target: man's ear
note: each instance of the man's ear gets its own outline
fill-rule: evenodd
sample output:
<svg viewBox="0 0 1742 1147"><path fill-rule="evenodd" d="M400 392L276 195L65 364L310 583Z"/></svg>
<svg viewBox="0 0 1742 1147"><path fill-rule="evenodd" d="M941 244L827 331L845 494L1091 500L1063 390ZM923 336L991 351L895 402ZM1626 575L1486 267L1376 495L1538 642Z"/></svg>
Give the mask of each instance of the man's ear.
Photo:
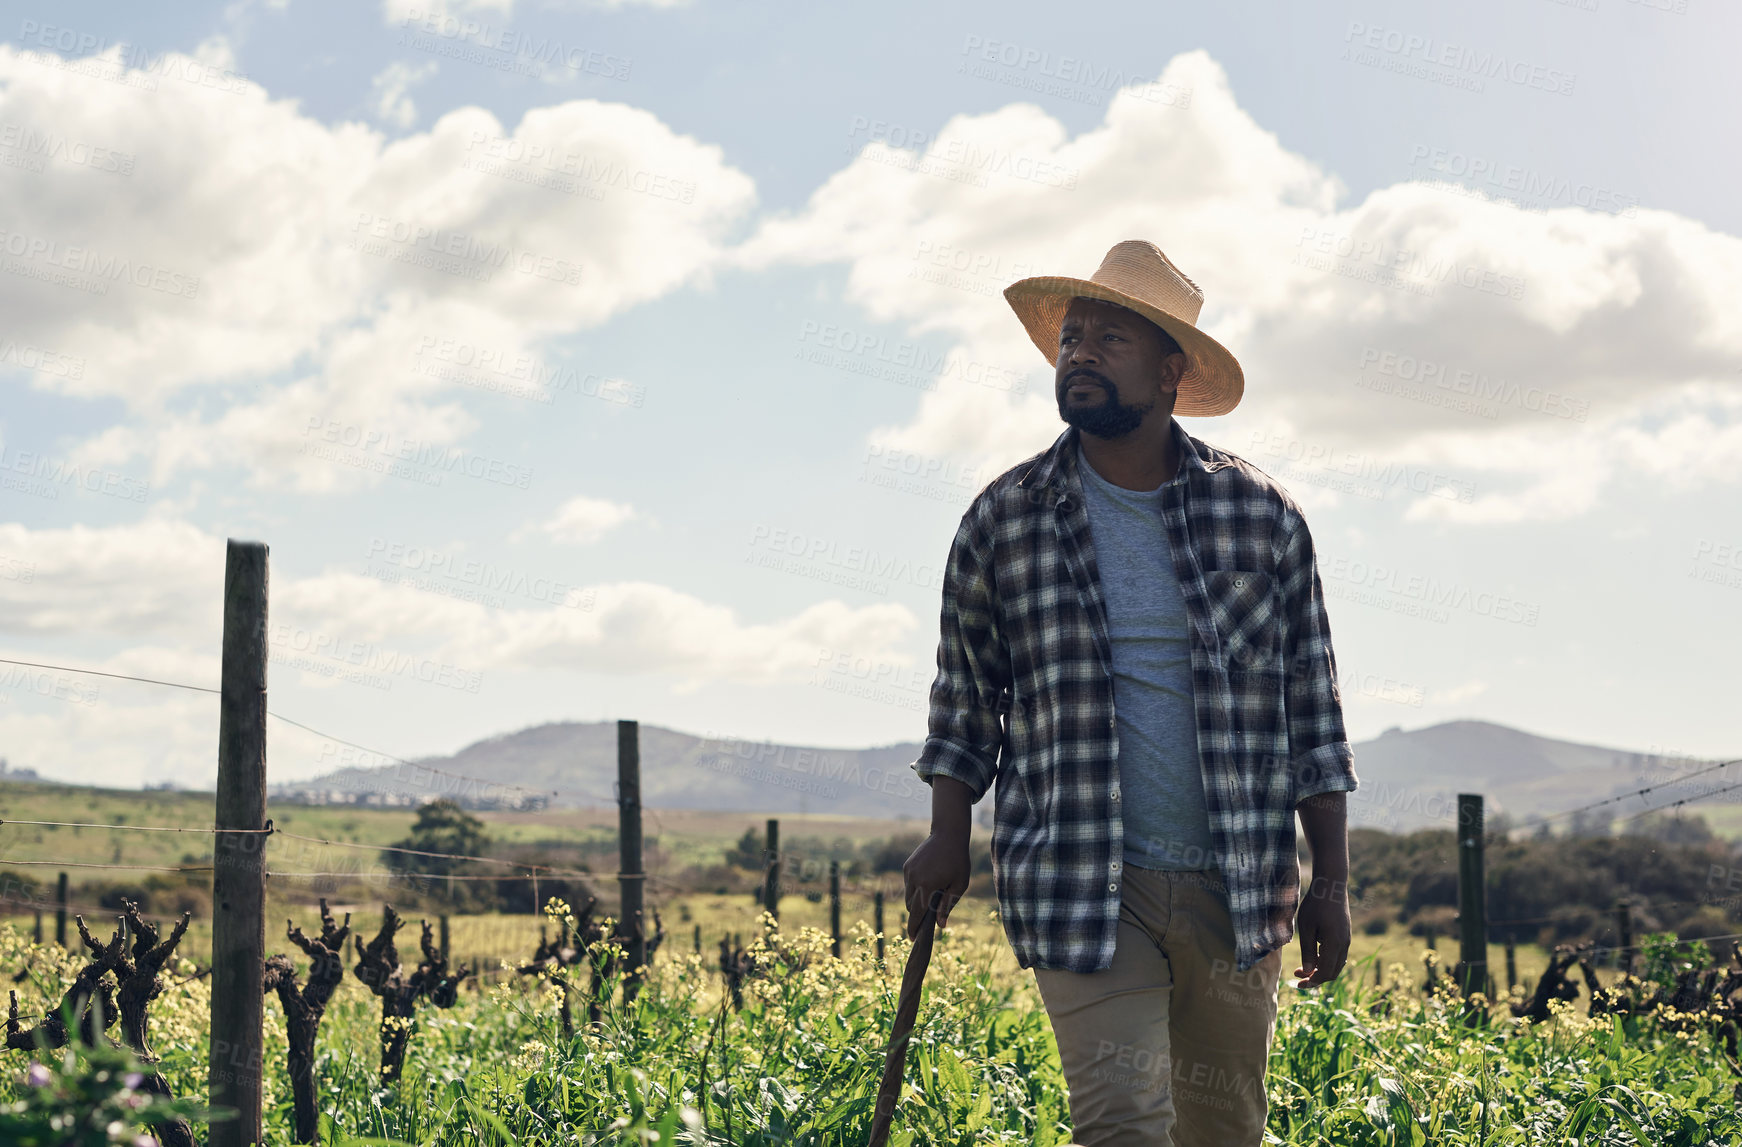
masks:
<svg viewBox="0 0 1742 1147"><path fill-rule="evenodd" d="M1169 354L1163 359L1160 370L1159 386L1161 390L1172 393L1177 393L1179 383L1188 363L1187 357L1182 351Z"/></svg>

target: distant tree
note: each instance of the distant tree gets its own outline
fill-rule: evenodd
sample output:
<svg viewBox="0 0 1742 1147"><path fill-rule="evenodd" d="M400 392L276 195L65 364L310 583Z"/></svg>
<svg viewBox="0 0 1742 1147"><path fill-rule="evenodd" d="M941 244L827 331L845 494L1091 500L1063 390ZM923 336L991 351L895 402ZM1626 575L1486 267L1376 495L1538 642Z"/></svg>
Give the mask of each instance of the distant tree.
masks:
<svg viewBox="0 0 1742 1147"><path fill-rule="evenodd" d="M919 833L896 835L882 840L869 843L867 859L873 872L878 873L900 872L908 858L924 839Z"/></svg>
<svg viewBox="0 0 1742 1147"><path fill-rule="evenodd" d="M1653 840L1673 844L1697 844L1714 840L1714 835L1705 817L1697 815L1683 815L1667 812L1655 812L1628 822L1623 830L1625 835L1646 837Z"/></svg>
<svg viewBox="0 0 1742 1147"><path fill-rule="evenodd" d="M394 847L444 855L419 856L393 852L384 853L385 863L396 870L432 873L443 876L458 872L466 866L467 861L446 858L484 854L492 842L482 821L468 813L455 802L445 798L428 802L420 807L410 836L394 843Z"/></svg>
<svg viewBox="0 0 1742 1147"><path fill-rule="evenodd" d="M766 848L763 836L752 827L747 829L735 845L727 849L725 856L726 863L731 866L751 870L761 870L766 864Z"/></svg>

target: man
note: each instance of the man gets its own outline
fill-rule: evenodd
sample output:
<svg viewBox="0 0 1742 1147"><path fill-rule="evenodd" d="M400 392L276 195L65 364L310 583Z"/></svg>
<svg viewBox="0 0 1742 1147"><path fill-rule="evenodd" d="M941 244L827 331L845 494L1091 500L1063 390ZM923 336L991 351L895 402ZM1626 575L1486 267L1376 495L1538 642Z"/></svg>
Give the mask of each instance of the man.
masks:
<svg viewBox="0 0 1742 1147"><path fill-rule="evenodd" d="M1335 980L1348 952L1346 793L1356 787L1312 541L1298 506L1277 483L1242 459L1185 434L1172 415L1216 416L1234 408L1244 391L1235 357L1195 325L1204 296L1151 242L1117 243L1091 279L1025 278L1004 293L1033 340L1054 364L1058 410L1067 427L1050 448L992 480L964 514L947 561L928 736L914 768L933 788L932 832L904 865L912 934L927 903L937 904L940 926L969 883L970 808L997 782L992 848L1001 920L1021 966L1033 969L1059 1045L1077 1144L1258 1145L1268 1110L1263 1076L1275 1020L1282 945L1300 935L1303 989ZM1311 852L1312 885L1302 897L1294 842L1297 811Z"/></svg>

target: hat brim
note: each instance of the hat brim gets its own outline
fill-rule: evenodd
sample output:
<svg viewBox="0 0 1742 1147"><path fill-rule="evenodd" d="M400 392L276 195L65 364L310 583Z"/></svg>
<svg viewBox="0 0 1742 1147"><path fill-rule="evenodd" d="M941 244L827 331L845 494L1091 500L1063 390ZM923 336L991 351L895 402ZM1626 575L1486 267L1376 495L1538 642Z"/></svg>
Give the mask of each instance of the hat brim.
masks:
<svg viewBox="0 0 1742 1147"><path fill-rule="evenodd" d="M1118 290L1087 280L1052 275L1018 280L1002 292L1047 362L1056 367L1059 333L1071 300L1080 297L1115 303L1141 314L1173 336L1189 362L1180 380L1173 414L1205 417L1226 414L1238 405L1244 390L1243 371L1235 357L1217 341L1188 322Z"/></svg>

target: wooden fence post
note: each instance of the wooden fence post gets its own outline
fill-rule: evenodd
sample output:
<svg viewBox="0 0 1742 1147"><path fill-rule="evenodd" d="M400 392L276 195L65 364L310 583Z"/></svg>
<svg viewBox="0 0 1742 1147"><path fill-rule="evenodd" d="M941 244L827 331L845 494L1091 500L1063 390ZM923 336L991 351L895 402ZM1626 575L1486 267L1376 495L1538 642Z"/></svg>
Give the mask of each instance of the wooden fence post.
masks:
<svg viewBox="0 0 1742 1147"><path fill-rule="evenodd" d="M641 968L646 964L646 934L643 925L645 877L643 867L643 844L640 787L638 721L618 720L618 768L620 827L620 866L619 873L621 916L620 928L627 937L626 954L628 973L624 982L624 1001L632 1001L637 996L642 979Z"/></svg>
<svg viewBox="0 0 1742 1147"><path fill-rule="evenodd" d="M444 961L448 960L450 949L450 924L449 917L446 913L439 915L439 950Z"/></svg>
<svg viewBox="0 0 1742 1147"><path fill-rule="evenodd" d="M268 549L263 543L227 541L225 585L213 871L213 912L209 1085L209 1105L235 1110L234 1117L211 1124L208 1147L251 1147L262 1138L261 1094L264 951L266 772Z"/></svg>
<svg viewBox="0 0 1742 1147"><path fill-rule="evenodd" d="M694 927L694 945L696 954L700 954L701 950L701 927L698 922Z"/></svg>
<svg viewBox="0 0 1742 1147"><path fill-rule="evenodd" d="M1616 902L1615 911L1617 942L1615 965L1621 972L1630 973L1633 961L1633 939L1629 901L1623 899Z"/></svg>
<svg viewBox="0 0 1742 1147"><path fill-rule="evenodd" d="M836 959L841 957L841 911L840 866L838 860L831 860L829 870L830 922L832 941L832 954Z"/></svg>
<svg viewBox="0 0 1742 1147"><path fill-rule="evenodd" d="M33 941L36 945L41 945L43 941L43 927L42 910L39 908L34 911L34 918Z"/></svg>
<svg viewBox="0 0 1742 1147"><path fill-rule="evenodd" d="M1484 829L1483 798L1481 794L1458 794L1458 884L1460 940L1460 986L1466 996L1485 990L1487 985L1487 934L1485 904Z"/></svg>
<svg viewBox="0 0 1742 1147"><path fill-rule="evenodd" d="M68 875L64 872L58 874L57 885L57 901L55 931L56 943L64 949L66 945L66 933L69 897Z"/></svg>
<svg viewBox="0 0 1742 1147"><path fill-rule="evenodd" d="M778 923L779 911L780 885L779 875L780 863L779 836L779 822L777 818L769 818L767 822L765 848L767 863L763 893L763 907Z"/></svg>
<svg viewBox="0 0 1742 1147"><path fill-rule="evenodd" d="M885 952L884 925L884 892L880 889L874 893L873 903L874 917L874 930L876 934L876 955L880 966L884 960Z"/></svg>
<svg viewBox="0 0 1742 1147"><path fill-rule="evenodd" d="M1516 986L1517 982L1515 950L1515 941L1509 936L1505 944L1505 952L1507 983L1509 992Z"/></svg>

